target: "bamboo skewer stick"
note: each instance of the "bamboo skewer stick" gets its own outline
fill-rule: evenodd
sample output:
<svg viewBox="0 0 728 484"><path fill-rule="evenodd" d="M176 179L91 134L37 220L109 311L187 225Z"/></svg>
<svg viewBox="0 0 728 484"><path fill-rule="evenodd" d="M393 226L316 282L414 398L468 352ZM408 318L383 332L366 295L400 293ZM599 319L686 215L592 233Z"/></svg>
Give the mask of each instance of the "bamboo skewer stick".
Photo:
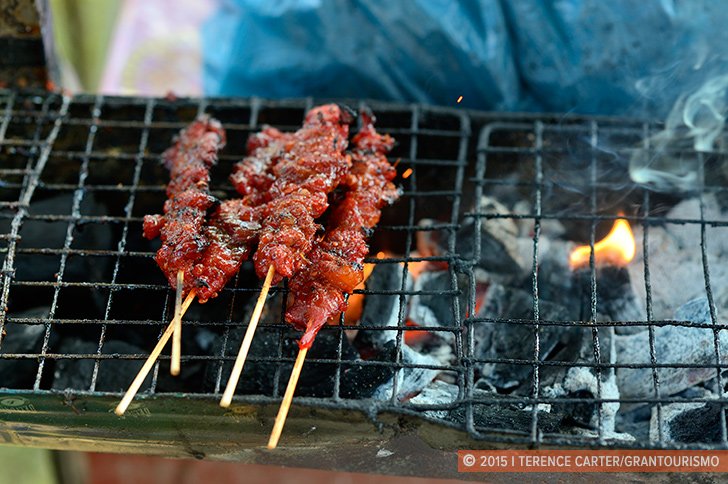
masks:
<svg viewBox="0 0 728 484"><path fill-rule="evenodd" d="M181 321L182 317L181 313L182 303L182 298L184 286L184 271L180 270L177 274L176 285L175 311L173 321L176 322L173 333L172 346L172 354L170 368L170 374L176 376L180 374L181 361L181 338L182 326Z"/></svg>
<svg viewBox="0 0 728 484"><path fill-rule="evenodd" d="M275 449L278 444L286 419L298 381L308 348L301 348L296 359L281 405L279 409L269 441L267 445L268 449Z"/></svg>
<svg viewBox="0 0 728 484"><path fill-rule="evenodd" d="M147 376L173 332L177 321L182 317L194 299L196 294L194 288L188 295L183 303L179 314L174 317L156 345L115 410L116 415L122 416L125 412Z"/></svg>
<svg viewBox="0 0 728 484"><path fill-rule="evenodd" d="M220 403L221 407L226 408L230 406L236 388L246 360L254 334L256 330L271 284L274 273L274 267L271 265L268 269L264 282L249 323L242 343Z"/></svg>

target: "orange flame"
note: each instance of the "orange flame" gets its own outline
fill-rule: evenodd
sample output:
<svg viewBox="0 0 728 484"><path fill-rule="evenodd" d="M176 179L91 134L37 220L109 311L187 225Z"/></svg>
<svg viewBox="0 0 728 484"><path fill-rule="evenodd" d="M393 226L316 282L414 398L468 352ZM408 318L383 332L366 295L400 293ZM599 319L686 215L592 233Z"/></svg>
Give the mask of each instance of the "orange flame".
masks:
<svg viewBox="0 0 728 484"><path fill-rule="evenodd" d="M635 257L636 247L634 236L630 227L627 221L623 219L618 219L609 233L605 238L594 244L594 254L595 266L599 267L608 265L620 267L624 267ZM591 250L589 245L576 247L569 256L569 264L572 269L577 269L582 267L589 266Z"/></svg>
<svg viewBox="0 0 728 484"><path fill-rule="evenodd" d="M359 293L349 295L347 308L345 312L345 324L355 324L360 319L363 309L364 295ZM366 280L368 279L375 266L373 263L365 263L363 266L363 281L354 289L364 289ZM381 251L376 254L376 259L382 259L388 256L386 253Z"/></svg>

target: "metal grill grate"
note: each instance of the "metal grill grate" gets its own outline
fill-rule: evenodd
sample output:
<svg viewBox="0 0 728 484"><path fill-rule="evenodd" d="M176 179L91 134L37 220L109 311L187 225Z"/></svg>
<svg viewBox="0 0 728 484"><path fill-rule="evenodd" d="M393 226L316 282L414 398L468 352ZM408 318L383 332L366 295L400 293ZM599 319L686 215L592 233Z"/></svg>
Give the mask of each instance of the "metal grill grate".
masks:
<svg viewBox="0 0 728 484"><path fill-rule="evenodd" d="M461 431L486 445L607 445L615 439L602 431L602 406L597 406L599 424L592 433L566 433L544 427L542 405L610 403L601 393L602 373L620 367L653 369L653 397L642 399L618 399L619 404L648 403L658 409L676 401L726 403L724 398L672 397L661 394L658 369L680 367L680 363L659 362L655 350L655 329L667 325L687 325L714 331L716 384L723 388L719 333L725 327L716 314L707 246L728 220L703 218L703 193L723 193L725 183L713 177L700 193L701 218L666 219L666 208L675 204L677 198L652 192L626 181L623 154L646 140L654 125L619 119L486 114L453 109L371 102L380 129L399 140L391 159L399 161L399 172L412 167L411 177L400 179L405 193L396 206L387 209L373 241L373 251L384 250L395 256L367 260L373 264L402 264L402 285L397 291L358 290L363 295L396 295L399 301L395 359L387 361L345 359L342 353L348 327L343 321L322 331L336 340L334 354L308 358L307 367L330 368L334 381L326 393L297 397L296 406L361 411L372 418L391 412L415 416ZM230 139L213 174L213 191L227 197L235 193L226 179L233 164L243 157L247 136L267 123L286 130L297 129L313 100L164 99L75 96L0 91L0 257L2 264L0 362L24 360L29 377L0 391L0 396L53 397L112 400L122 393L99 389L99 376L126 362L142 363L170 316L174 297L152 259L156 245L140 238L142 215L161 210L167 174L158 162L176 132L200 113L208 112L222 121ZM577 321L548 320L540 316L542 224L557 219L592 246L617 217L617 207L632 224L643 228L646 319L637 321L599 321L596 271L592 259L589 273L590 304L585 317ZM217 300L190 309L184 324L187 338L205 331L218 336L223 347L195 354L183 352L183 370L199 376L199 386L187 382L183 393L167 375L168 356L163 356L141 394L171 401L201 400L212 405L220 398L225 363L234 360L236 348L225 348L232 329L246 321L245 310L260 286L248 264ZM481 224L496 219L533 220L531 276L532 319L482 318L477 315L476 265L481 258ZM701 233L694 249L701 252L706 295L712 307L709 325L653 318L650 271L659 261L647 260L650 227L666 224L696 225ZM348 398L342 390L342 375L348 370L380 367L435 369L458 388L458 395L447 404L419 404L398 399L396 378L389 398L382 400ZM477 325L525 325L534 331L532 359L476 357L474 336ZM599 328L648 327L650 364L620 365L603 361ZM295 355L284 342L293 334L283 322L283 306L277 323L265 326L279 335L275 355L251 356L251 361L275 364L271 391L236 396L237 403L259 405L278 402ZM592 361L561 361L544 358L538 336L544 327L581 327L592 334ZM593 368L597 375L597 394L588 398L553 397L542 394L541 372L559 366ZM423 331L453 335L453 357L447 365L411 365L400 360L406 332ZM531 368L529 395L485 395L476 388L476 364L525 366ZM453 325L409 327L405 309L412 296L435 294L449 298ZM447 291L412 290L404 284L411 264L425 260L446 265L451 281ZM531 202L528 210L503 214L474 209L484 194L518 193ZM52 387L53 375L61 361L92 363L91 376L64 393ZM490 407L519 408L529 421L526 430L477 421L477 411ZM42 326L39 346L31 351L13 352L7 349L19 327ZM447 249L443 255L423 257L413 253L418 232L436 232ZM128 333L137 334L141 352L107 351L108 342ZM94 341L95 351L59 352L59 337ZM476 225L472 254L459 252L458 232L468 222ZM619 441L620 446L681 447L660 437L656 440ZM689 446L727 447L725 414L721 411L721 441L715 444L693 444ZM195 371L217 365L213 380L205 382ZM438 412L462 412L461 422L438 416ZM285 285L272 289L273 296L286 293ZM422 218L436 219L435 224L419 225ZM719 159L709 159L704 166L717 166ZM144 424L154 429L154 418Z"/></svg>

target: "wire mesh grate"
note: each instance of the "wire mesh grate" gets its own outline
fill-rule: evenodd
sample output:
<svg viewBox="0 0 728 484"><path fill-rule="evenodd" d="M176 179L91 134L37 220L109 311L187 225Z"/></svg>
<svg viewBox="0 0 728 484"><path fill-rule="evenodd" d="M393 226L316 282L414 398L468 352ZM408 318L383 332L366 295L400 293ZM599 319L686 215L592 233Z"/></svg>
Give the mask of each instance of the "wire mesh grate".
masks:
<svg viewBox="0 0 728 484"><path fill-rule="evenodd" d="M716 288L722 293L723 288L711 284L710 270L717 262L709 262L706 230L722 226L725 221L723 211L706 220L704 196L723 193L725 189L724 174L713 172L696 192L687 196L700 198L700 212L689 218L665 217L665 195L652 192L627 181L605 181L600 170L611 163L624 164L624 152L634 148L638 141L649 139L650 124L624 121L611 125L603 120L584 120L580 123L551 125L536 120L522 123L492 123L484 129L480 140L478 162L474 179L478 199L490 190L498 190L501 186L532 191L533 201L526 213L469 213L476 221L504 219L533 220L532 319L520 320L470 318L465 320L468 334L473 335L472 326L479 324L517 324L529 326L534 332L534 351L531 359L473 359L472 363L529 365L533 367L531 392L525 400L533 406L530 442L572 445L578 442L584 445L606 444L613 436L604 435L602 425L595 425L595 432L579 436L545 432L540 428L538 404L553 405L563 403L565 399L540 396L539 372L554 366L590 367L595 369L597 388L592 402L652 405L657 417L656 434L630 444L637 446L680 447L676 442L667 441L662 434L663 422L662 407L673 403L684 404L710 401L721 407L714 422L720 426L722 436L706 446L725 446L723 430L725 425L721 373L725 366L721 359L720 332L724 327L717 316L713 293ZM589 269L589 308L582 321L546 321L539 318L539 257L540 223L551 220L570 221L589 226L582 238L594 250L598 223L614 221L622 216L643 229L642 249L643 255L646 316L638 320L599 321L597 315L597 272L592 257ZM697 273L704 282L703 296L707 298L711 318L703 323L653 317L650 264L649 228L673 225L695 225L700 231L689 250L700 255L701 263ZM713 361L700 365L687 361L660 362L656 356L655 329L669 326L710 328L713 334L712 343L715 353ZM538 333L542 326L572 327L579 326L589 328L592 334L593 361L566 362L541 360ZM649 352L650 362L643 364L607 363L602 361L599 328L631 327L646 327L650 339L643 351ZM694 395L677 397L661 392L658 368L695 368L714 370L718 397L713 396L706 400ZM646 368L652 371L652 395L641 399L622 397L609 399L602 395L600 373L625 368ZM585 181L581 186L568 188L578 192L579 206L568 207L569 196L562 193L554 197L567 208L556 211L545 203L544 191L552 196L567 185L544 168L544 157L554 156L552 170L559 170L566 159L591 160L584 175L574 177ZM526 166L533 167L529 177L509 178L500 174L506 164L512 163L514 155L527 158ZM548 130L564 137L563 151L555 156L543 145ZM501 140L514 137L514 133L521 133L522 149L498 146ZM621 135L631 132L635 139L628 143L614 144L614 133ZM621 197L617 202L607 203L599 196L610 189ZM676 300L686 292L678 280L670 280ZM574 153L568 139L574 135L587 151ZM473 425L469 430L488 440L495 429L478 429ZM719 157L711 163L699 158L700 168L720 166L723 160ZM502 398L476 398L470 403L495 404ZM507 440L511 442L524 442L522 433ZM660 198L660 206L652 209L651 198ZM599 423L603 418L600 404L596 409ZM471 368L469 376L470 389L475 388ZM689 442L682 446L700 446L701 442ZM606 135L608 141L602 145L598 137ZM576 404L587 400L569 399ZM700 158L699 154L691 152L690 157ZM605 154L605 146L611 147L611 152ZM618 208L632 213L618 213ZM475 290L471 282L471 298ZM620 176L629 175L621 169ZM473 259L477 261L480 255L476 253Z"/></svg>
<svg viewBox="0 0 728 484"><path fill-rule="evenodd" d="M397 268L397 288L358 288L353 297L396 299L394 326L366 328L370 331L395 331L393 351L378 359L352 355L351 339L357 327L344 316L322 330L323 350L306 361L311 377L297 402L312 407L360 410L373 417L382 412L401 412L465 431L472 439L515 445L611 445L646 447L727 447L721 337L722 276L710 277L716 263L709 248L728 224L728 218L708 205L726 192L720 156L699 160L705 182L698 191L685 196L655 192L632 183L625 169L631 152L640 145L647 150L654 124L621 119L488 114L448 108L368 102L378 119L377 127L399 141L391 156L401 174L411 167L411 175L397 179L404 189L401 200L385 212L373 238L369 265ZM213 171L212 191L222 198L235 196L227 177L233 165L244 156L247 137L265 124L295 131L314 100L175 99L61 95L0 91L0 260L2 264L0 364L20 369L3 391L53 395L66 390L85 397L119 395L127 381L112 381L109 375L138 369L171 316L174 297L152 258L158 243L141 239L142 216L161 211L167 174L159 160L175 134L203 111L223 121L229 141ZM141 391L144 395L218 400L236 352L236 340L260 286L248 263L217 299L191 308L184 322L183 378L168 377L168 356L163 355ZM644 316L637 319L604 319L602 309L603 280L593 256L583 274L585 300L580 317L553 318L553 283L546 277L556 242L554 223L568 234L559 237L593 247L618 217L641 229L642 276ZM697 227L694 249L710 317L707 321L680 321L664 315L664 307L654 307L653 275L662 266L648 242L665 226ZM483 316L482 266L489 227L500 221L529 229L525 277L517 289L529 296L517 315ZM285 282L272 289L263 326L266 347L248 359L254 368L235 401L255 404L279 401L294 358L294 333L283 322L287 289ZM672 404L719 404L720 437L711 443L676 442L663 435L665 412ZM358 395L351 387L351 375L357 372L383 372L395 376L397 371L433 370L450 392L446 398L402 396L407 380L394 376L384 395ZM712 332L713 362L666 361L659 350L660 327L688 327ZM625 439L627 432L606 425L613 404L649 407L656 414L656 435ZM695 368L713 372L703 386L715 385L712 395L666 393L662 370ZM521 345L529 351L484 355L477 334L485 328L526 329ZM607 377L622 369L650 371L649 395L614 397ZM611 358L609 344L641 328L647 336L648 361L627 363ZM574 368L594 373L593 393L554 393L553 375ZM414 298L440 297L448 322L414 324L408 312ZM417 334L433 335L449 349L446 356L415 362L405 357ZM586 356L562 360L557 357L565 344L551 345L553 332L584 331ZM511 368L526 379L517 390L484 388L484 368ZM570 426L554 417L562 405L593 406L594 418L590 425ZM446 281L435 288L413 287L410 281L425 266L436 266ZM670 212L686 197L699 200L699 212L687 215ZM421 240L436 240L440 252L422 253ZM497 199L506 210L485 210L480 200ZM32 344L23 346L18 334L33 333ZM65 371L77 375L60 383Z"/></svg>

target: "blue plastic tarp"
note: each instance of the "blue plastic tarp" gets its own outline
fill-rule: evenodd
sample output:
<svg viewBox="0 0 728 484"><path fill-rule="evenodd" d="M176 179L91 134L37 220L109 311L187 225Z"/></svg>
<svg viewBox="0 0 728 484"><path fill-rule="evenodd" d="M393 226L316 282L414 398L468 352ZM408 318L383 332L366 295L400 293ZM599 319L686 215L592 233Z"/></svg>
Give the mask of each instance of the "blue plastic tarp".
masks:
<svg viewBox="0 0 728 484"><path fill-rule="evenodd" d="M728 10L725 3L706 0L683 2L664 0L601 0L521 1L489 0L452 1L442 0L307 0L297 1L225 0L203 29L204 78L206 94L273 97L354 97L452 105L463 95L462 106L492 110L527 110L655 116L664 117L680 95L695 89L711 77L728 72Z"/></svg>

